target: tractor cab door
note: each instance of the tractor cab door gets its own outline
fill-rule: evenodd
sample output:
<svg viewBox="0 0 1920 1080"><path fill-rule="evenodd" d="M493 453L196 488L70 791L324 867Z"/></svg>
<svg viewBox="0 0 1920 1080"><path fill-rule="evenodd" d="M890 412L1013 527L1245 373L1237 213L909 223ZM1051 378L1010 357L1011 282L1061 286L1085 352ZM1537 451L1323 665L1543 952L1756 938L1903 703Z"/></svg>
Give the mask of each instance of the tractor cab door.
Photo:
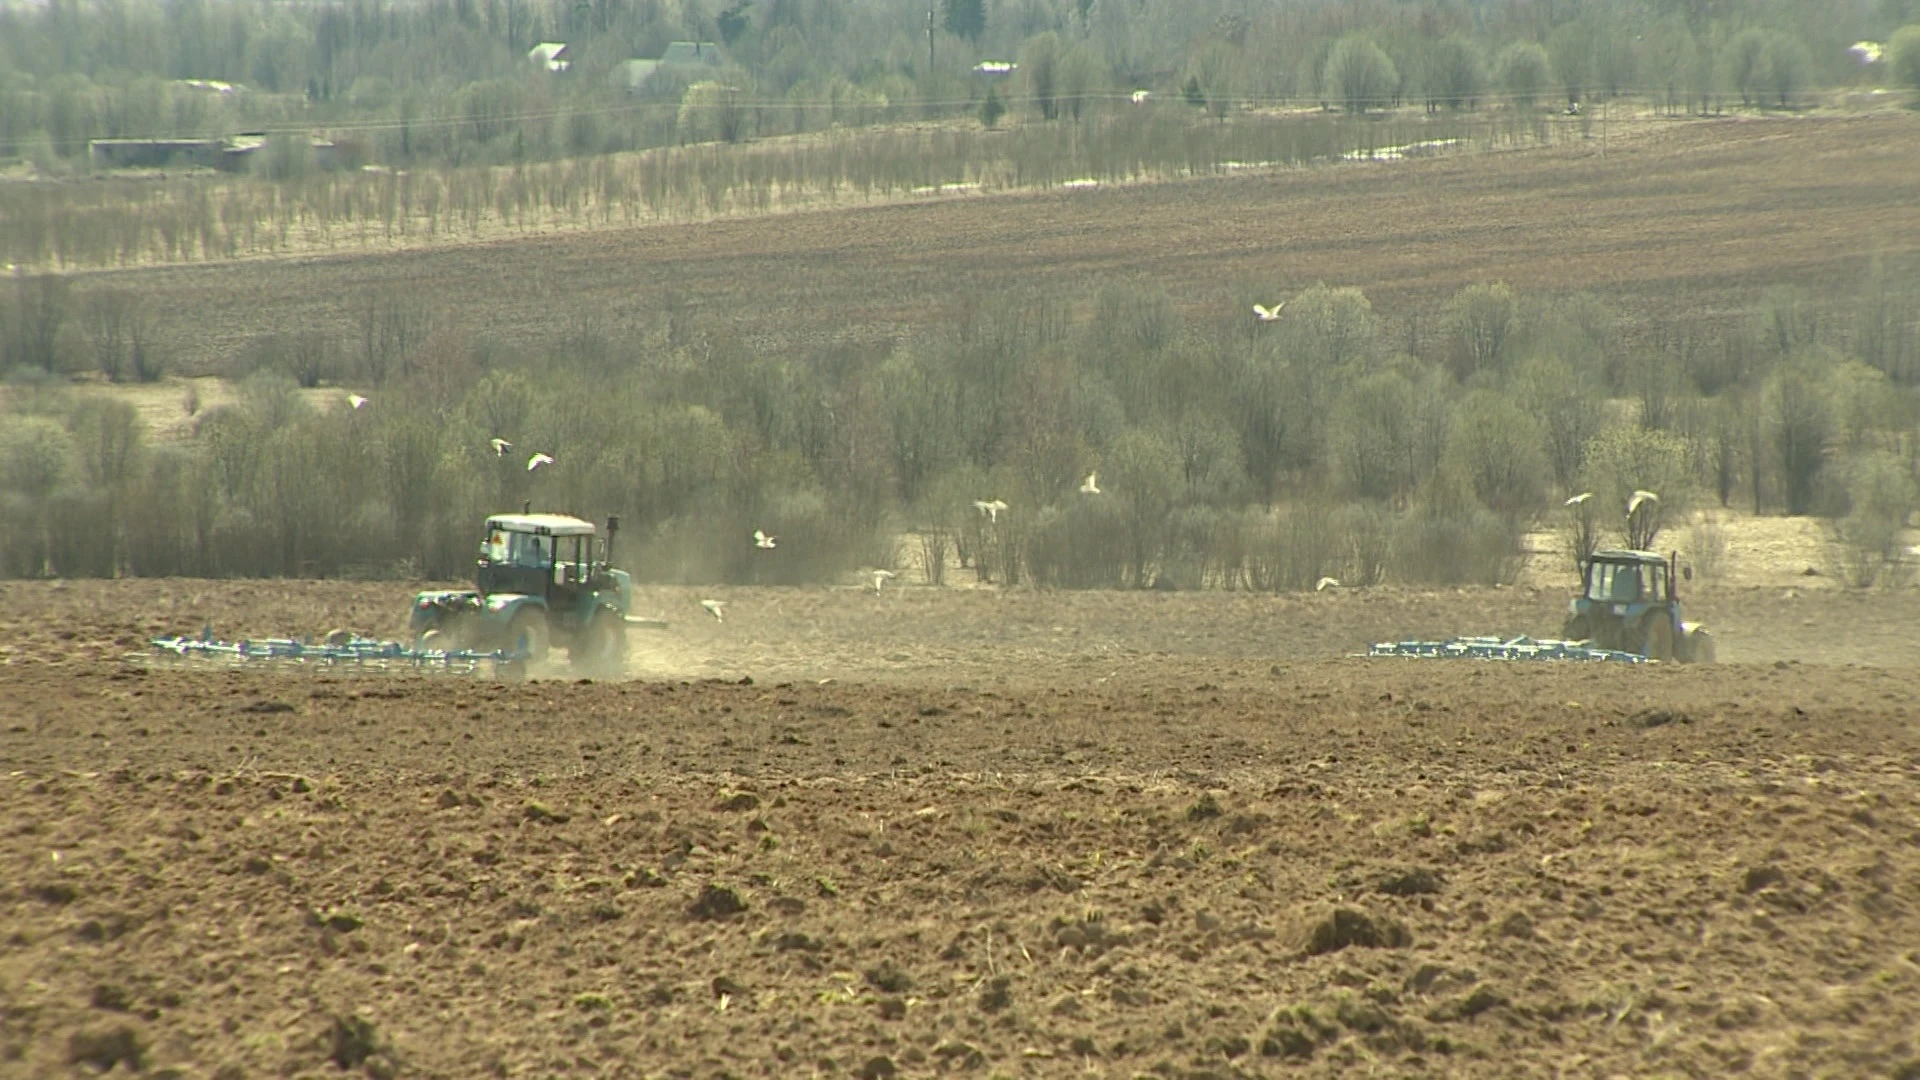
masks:
<svg viewBox="0 0 1920 1080"><path fill-rule="evenodd" d="M554 538L556 548L549 607L556 612L576 611L583 593L591 592L592 538L580 536Z"/></svg>
<svg viewBox="0 0 1920 1080"><path fill-rule="evenodd" d="M548 597L553 563L555 538L528 533L494 530L483 544L478 576L479 591L484 595L507 593Z"/></svg>

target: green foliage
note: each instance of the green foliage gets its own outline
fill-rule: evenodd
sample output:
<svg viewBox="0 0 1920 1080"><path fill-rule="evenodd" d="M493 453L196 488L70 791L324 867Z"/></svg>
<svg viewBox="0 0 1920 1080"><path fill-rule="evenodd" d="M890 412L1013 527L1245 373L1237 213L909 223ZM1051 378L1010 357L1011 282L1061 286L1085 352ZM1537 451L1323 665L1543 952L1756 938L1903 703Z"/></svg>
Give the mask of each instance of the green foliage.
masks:
<svg viewBox="0 0 1920 1080"><path fill-rule="evenodd" d="M1504 396L1488 391L1471 392L1456 412L1440 467L1483 507L1505 517L1525 521L1538 511L1546 493L1547 469L1544 432L1538 421Z"/></svg>
<svg viewBox="0 0 1920 1080"><path fill-rule="evenodd" d="M1399 89L1400 75L1393 62L1376 43L1364 35L1352 34L1339 39L1329 57L1324 78L1332 96L1348 113L1361 114L1373 108L1386 108L1396 99Z"/></svg>
<svg viewBox="0 0 1920 1080"><path fill-rule="evenodd" d="M996 89L990 86L986 96L982 102L979 113L979 119L983 127L990 129L995 128L1006 112L1006 107L999 97Z"/></svg>
<svg viewBox="0 0 1920 1080"><path fill-rule="evenodd" d="M1481 48L1474 40L1455 33L1435 43L1427 54L1423 83L1429 108L1444 107L1455 110L1473 107L1486 85L1485 61Z"/></svg>
<svg viewBox="0 0 1920 1080"><path fill-rule="evenodd" d="M1520 110L1530 110L1536 107L1540 96L1548 87L1550 76L1548 53L1539 44L1529 41L1517 41L1505 47L1498 61L1499 81L1513 108Z"/></svg>
<svg viewBox="0 0 1920 1080"><path fill-rule="evenodd" d="M1443 327L1452 342L1455 369L1463 379L1482 371L1500 371L1507 362L1507 343L1516 317L1517 305L1511 289L1503 282L1468 286L1457 292L1449 301L1443 315Z"/></svg>
<svg viewBox="0 0 1920 1080"><path fill-rule="evenodd" d="M1906 566L1905 527L1920 500L1912 473L1899 455L1877 450L1851 459L1847 464L1844 491L1847 505L1833 526L1843 568L1850 583L1863 589L1883 580L1896 584Z"/></svg>
<svg viewBox="0 0 1920 1080"><path fill-rule="evenodd" d="M1827 365L1817 353L1802 354L1774 373L1765 386L1764 411L1765 437L1783 483L1786 512L1797 516L1815 511L1819 480L1826 454L1836 435L1834 414L1824 369Z"/></svg>
<svg viewBox="0 0 1920 1080"><path fill-rule="evenodd" d="M1893 34L1887 45L1885 59L1890 77L1897 84L1920 93L1920 25L1910 25L1902 27Z"/></svg>
<svg viewBox="0 0 1920 1080"><path fill-rule="evenodd" d="M986 0L944 0L944 28L948 33L977 42L985 32L987 24Z"/></svg>
<svg viewBox="0 0 1920 1080"><path fill-rule="evenodd" d="M1055 120L1059 114L1061 85L1062 45L1058 34L1050 30L1030 38L1021 46L1017 60L1018 72L1025 81L1030 99L1044 120Z"/></svg>
<svg viewBox="0 0 1920 1080"><path fill-rule="evenodd" d="M1684 438L1671 433L1628 425L1617 425L1604 430L1588 444L1580 487L1594 493L1596 519L1602 523L1619 522L1621 542L1635 547L1627 532L1629 503L1635 491L1647 491L1658 495L1658 502L1644 515L1654 521L1675 520L1688 509L1693 497L1692 449Z"/></svg>

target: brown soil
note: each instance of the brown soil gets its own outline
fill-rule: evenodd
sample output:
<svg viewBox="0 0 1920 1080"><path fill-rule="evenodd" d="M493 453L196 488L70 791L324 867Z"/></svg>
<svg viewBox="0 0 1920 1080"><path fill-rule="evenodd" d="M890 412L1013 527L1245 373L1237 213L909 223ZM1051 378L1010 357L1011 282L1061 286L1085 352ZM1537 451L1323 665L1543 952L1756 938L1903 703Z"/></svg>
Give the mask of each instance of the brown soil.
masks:
<svg viewBox="0 0 1920 1080"><path fill-rule="evenodd" d="M1600 154L1599 140L1542 150L1351 165L1188 182L961 199L681 225L615 229L410 252L119 271L101 275L149 295L175 356L190 370L218 370L256 336L293 327L326 329L353 341L367 294L432 282L430 305L456 313L459 332L537 349L586 323L617 338L654 324L667 291L676 292L697 324L724 328L762 347L803 347L834 339L876 341L923 328L966 298L996 293L1081 299L1117 277L1163 286L1197 318L1246 320L1239 288L1276 298L1317 282L1360 286L1411 338L1431 331L1436 305L1462 284L1502 278L1522 290L1595 290L1638 322L1722 320L1749 308L1767 286L1791 282L1825 296L1845 291L1876 255L1899 267L1920 251L1920 116L1895 114L1668 122Z"/></svg>
<svg viewBox="0 0 1920 1080"><path fill-rule="evenodd" d="M1701 601L1728 622L1727 652L1768 660L1699 668L1360 660L1340 656L1368 638L1552 624L1561 599L1551 592L1345 592L1302 597L736 590L720 623L680 591L647 594L676 623L635 666L681 676L583 684L567 676L517 682L131 665L115 658L152 630L390 630L407 590L397 585L136 582L9 585L0 590L0 761L0 1076L60 1076L117 1064L193 1077L384 1075L838 1076L1063 1075L1885 1076L1918 1067L1920 804L1916 799L1911 593L1741 591Z"/></svg>

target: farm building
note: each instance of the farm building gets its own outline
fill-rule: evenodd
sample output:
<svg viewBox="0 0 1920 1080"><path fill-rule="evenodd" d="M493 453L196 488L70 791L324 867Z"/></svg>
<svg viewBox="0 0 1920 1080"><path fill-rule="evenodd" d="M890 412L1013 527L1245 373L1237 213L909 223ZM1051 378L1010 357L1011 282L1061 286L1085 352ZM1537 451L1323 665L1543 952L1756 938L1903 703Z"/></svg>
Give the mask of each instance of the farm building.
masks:
<svg viewBox="0 0 1920 1080"><path fill-rule="evenodd" d="M680 75L679 82L693 81L701 71L721 65L722 61L718 46L709 42L676 41L669 44L658 59L636 58L615 68L615 78L628 93L645 94L661 90L676 82L675 76Z"/></svg>

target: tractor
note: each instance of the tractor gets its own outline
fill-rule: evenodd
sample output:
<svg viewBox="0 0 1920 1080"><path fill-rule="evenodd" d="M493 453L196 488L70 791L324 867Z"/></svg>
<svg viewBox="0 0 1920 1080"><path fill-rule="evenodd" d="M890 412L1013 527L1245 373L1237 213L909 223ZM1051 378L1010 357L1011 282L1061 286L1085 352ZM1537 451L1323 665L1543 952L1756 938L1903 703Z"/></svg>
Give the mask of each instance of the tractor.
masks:
<svg viewBox="0 0 1920 1080"><path fill-rule="evenodd" d="M1631 652L1653 660L1711 664L1716 659L1713 638L1703 626L1683 621L1680 601L1676 593L1677 557L1639 550L1599 550L1585 562L1583 590L1572 600L1562 636L1571 641L1587 641L1599 648Z"/></svg>
<svg viewBox="0 0 1920 1080"><path fill-rule="evenodd" d="M610 516L605 537L597 538L594 524L568 515L530 512L489 516L477 559L476 589L421 592L414 600L409 627L420 650L503 649L536 664L546 659L552 645L564 647L575 667L617 671L624 665L629 627L664 628L664 622L630 617L632 587L630 574L611 566L611 548L620 520Z"/></svg>

